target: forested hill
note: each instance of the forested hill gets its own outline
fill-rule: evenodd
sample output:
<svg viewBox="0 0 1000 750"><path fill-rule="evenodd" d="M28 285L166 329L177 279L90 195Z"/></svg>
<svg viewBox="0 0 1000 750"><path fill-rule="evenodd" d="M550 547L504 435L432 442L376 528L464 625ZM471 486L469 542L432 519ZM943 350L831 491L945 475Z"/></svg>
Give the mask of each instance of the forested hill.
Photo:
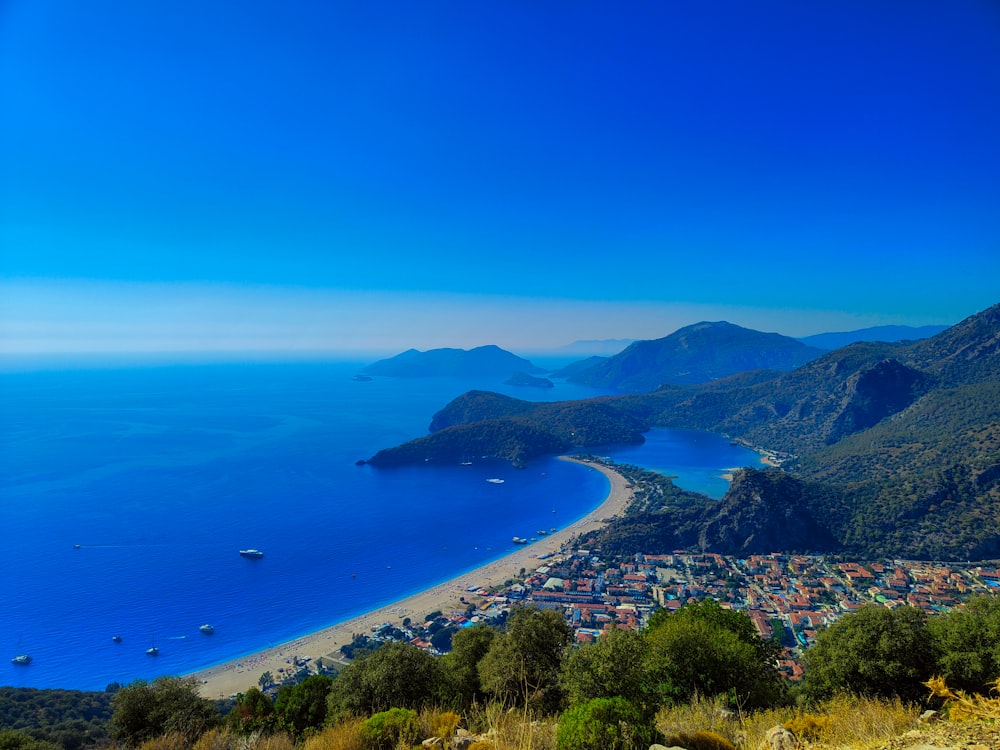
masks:
<svg viewBox="0 0 1000 750"><path fill-rule="evenodd" d="M822 350L810 347L797 340L774 333L765 333L722 322L703 322L682 328L661 339L634 342L623 351L591 366L570 373L568 380L590 385L635 392L647 392L663 384L697 384L755 369L791 370L822 354Z"/></svg>
<svg viewBox="0 0 1000 750"><path fill-rule="evenodd" d="M376 362L362 369L362 374L396 377L490 377L502 379L519 372L531 374L543 372L529 361L493 345L488 345L467 350L451 348L442 348L425 351L411 349L393 357Z"/></svg>
<svg viewBox="0 0 1000 750"><path fill-rule="evenodd" d="M470 453L498 455L519 462L555 451L642 439L641 433L653 427L680 427L710 430L791 455L784 467L792 480L806 482L797 499L822 518L836 548L868 554L950 558L1000 557L1000 305L996 305L931 338L914 343L860 343L830 352L790 372L750 372L696 386L670 385L649 393L537 405L481 391L460 396L434 416L432 435L378 454L370 460L378 466L421 461L453 462ZM708 532L698 538L703 548L721 552L739 551L733 535ZM762 483L756 490L764 504L784 501L791 485ZM761 528L738 533L768 535L778 521L764 512Z"/></svg>

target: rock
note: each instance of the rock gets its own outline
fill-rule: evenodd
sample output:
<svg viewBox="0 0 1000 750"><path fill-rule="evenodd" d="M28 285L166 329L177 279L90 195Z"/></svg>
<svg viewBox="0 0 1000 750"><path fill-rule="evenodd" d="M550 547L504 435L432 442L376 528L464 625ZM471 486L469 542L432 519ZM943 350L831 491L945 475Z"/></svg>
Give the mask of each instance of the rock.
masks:
<svg viewBox="0 0 1000 750"><path fill-rule="evenodd" d="M939 712L934 710L926 710L920 715L919 720L921 724L931 723L939 720L940 716Z"/></svg>
<svg viewBox="0 0 1000 750"><path fill-rule="evenodd" d="M797 750L801 748L801 744L794 734L780 725L776 725L767 731L763 740L759 746L759 750Z"/></svg>
<svg viewBox="0 0 1000 750"><path fill-rule="evenodd" d="M421 745L425 748L433 748L442 745L442 738L438 737L430 737L422 741Z"/></svg>

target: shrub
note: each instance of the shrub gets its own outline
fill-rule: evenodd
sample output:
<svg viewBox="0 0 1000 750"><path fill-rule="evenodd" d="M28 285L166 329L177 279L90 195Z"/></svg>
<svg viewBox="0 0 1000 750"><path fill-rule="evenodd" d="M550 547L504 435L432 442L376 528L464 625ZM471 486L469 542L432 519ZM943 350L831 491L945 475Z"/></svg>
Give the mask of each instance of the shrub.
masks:
<svg viewBox="0 0 1000 750"><path fill-rule="evenodd" d="M412 744L418 737L417 713L413 710L400 708L393 708L374 715L364 722L364 737L374 750L391 750L400 744Z"/></svg>
<svg viewBox="0 0 1000 750"><path fill-rule="evenodd" d="M819 716L812 714L804 714L795 717L784 723L784 728L793 733L798 739L803 740L816 741L826 732L831 728L832 720L830 716Z"/></svg>
<svg viewBox="0 0 1000 750"><path fill-rule="evenodd" d="M440 737L446 747L450 747L456 731L461 721L461 717L457 714L450 711L426 710L421 713L420 720L420 726L423 736L430 737Z"/></svg>
<svg viewBox="0 0 1000 750"><path fill-rule="evenodd" d="M201 736L195 743L192 750L237 750L240 745L238 739L228 728L221 730L217 728L213 728Z"/></svg>
<svg viewBox="0 0 1000 750"><path fill-rule="evenodd" d="M469 745L468 750L494 750L493 745L489 742L480 740L474 742Z"/></svg>
<svg viewBox="0 0 1000 750"><path fill-rule="evenodd" d="M277 734L265 735L259 738L254 745L250 746L249 750L295 750L295 743L291 736L285 733L275 733Z"/></svg>
<svg viewBox="0 0 1000 750"><path fill-rule="evenodd" d="M593 699L568 710L561 716L557 732L557 750L637 750L648 747L655 739L655 730L645 722L639 709L622 697Z"/></svg>
<svg viewBox="0 0 1000 750"><path fill-rule="evenodd" d="M145 741L139 746L139 750L188 750L190 744L184 734L180 732L172 732Z"/></svg>
<svg viewBox="0 0 1000 750"><path fill-rule="evenodd" d="M724 737L714 732L703 730L699 730L692 733L682 733L665 739L665 745L685 748L685 750L736 750L735 745Z"/></svg>
<svg viewBox="0 0 1000 750"><path fill-rule="evenodd" d="M364 722L359 719L350 719L326 728L308 739L305 743L303 750L365 750L366 744L366 738Z"/></svg>

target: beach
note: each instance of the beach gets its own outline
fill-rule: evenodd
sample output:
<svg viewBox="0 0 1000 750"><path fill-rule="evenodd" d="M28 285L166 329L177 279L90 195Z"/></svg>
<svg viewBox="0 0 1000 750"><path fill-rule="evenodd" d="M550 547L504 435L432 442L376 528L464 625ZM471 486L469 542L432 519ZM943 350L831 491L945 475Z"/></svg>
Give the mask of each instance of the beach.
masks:
<svg viewBox="0 0 1000 750"><path fill-rule="evenodd" d="M207 698L227 697L259 685L260 675L269 671L278 682L284 674L297 672L296 662L308 659L311 663L323 657L346 664L339 652L340 647L351 642L355 634L370 634L373 628L388 622L398 626L406 616L418 621L428 613L439 610L446 614L464 611L469 603L477 603L482 600L474 593L476 589L500 586L510 579L517 577L522 568L529 572L544 564L538 556L558 553L571 539L582 533L600 528L606 519L622 514L631 500L631 491L624 477L605 466L568 457L559 457L564 460L583 464L604 474L610 481L610 491L604 502L584 517L565 527L492 562L425 590L359 616L284 643L208 668L194 672L190 675L201 682L201 694Z"/></svg>

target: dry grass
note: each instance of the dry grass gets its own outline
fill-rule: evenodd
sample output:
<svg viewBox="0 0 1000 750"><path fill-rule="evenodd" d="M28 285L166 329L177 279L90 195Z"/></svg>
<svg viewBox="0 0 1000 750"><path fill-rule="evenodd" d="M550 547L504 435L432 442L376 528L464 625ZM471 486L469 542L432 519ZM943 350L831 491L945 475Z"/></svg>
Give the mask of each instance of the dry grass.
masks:
<svg viewBox="0 0 1000 750"><path fill-rule="evenodd" d="M530 714L522 709L506 709L498 704L488 704L484 706L474 706L467 715L468 727L473 733L486 736L493 750L556 750L556 719L549 718L534 720Z"/></svg>
<svg viewBox="0 0 1000 750"><path fill-rule="evenodd" d="M661 709L656 718L656 726L666 736L691 735L700 730L714 733L725 738L742 750L757 750L768 730L777 725L787 727L800 738L821 747L850 747L859 750L880 745L913 727L919 715L919 709L896 700L868 699L844 696L827 701L806 712L792 707L766 710L747 714L736 714L728 709L722 699L697 699L688 705Z"/></svg>
<svg viewBox="0 0 1000 750"><path fill-rule="evenodd" d="M946 684L944 678L936 676L924 683L931 691L932 695L945 701L944 707L947 711L950 719L960 721L971 719L986 719L995 720L1000 719L1000 697L989 697L977 694L969 694L962 690L952 691ZM1000 677L992 684L991 692L1000 693Z"/></svg>
<svg viewBox="0 0 1000 750"><path fill-rule="evenodd" d="M306 740L302 750L366 750L366 743L364 733L364 721L359 719L349 719L326 728Z"/></svg>

